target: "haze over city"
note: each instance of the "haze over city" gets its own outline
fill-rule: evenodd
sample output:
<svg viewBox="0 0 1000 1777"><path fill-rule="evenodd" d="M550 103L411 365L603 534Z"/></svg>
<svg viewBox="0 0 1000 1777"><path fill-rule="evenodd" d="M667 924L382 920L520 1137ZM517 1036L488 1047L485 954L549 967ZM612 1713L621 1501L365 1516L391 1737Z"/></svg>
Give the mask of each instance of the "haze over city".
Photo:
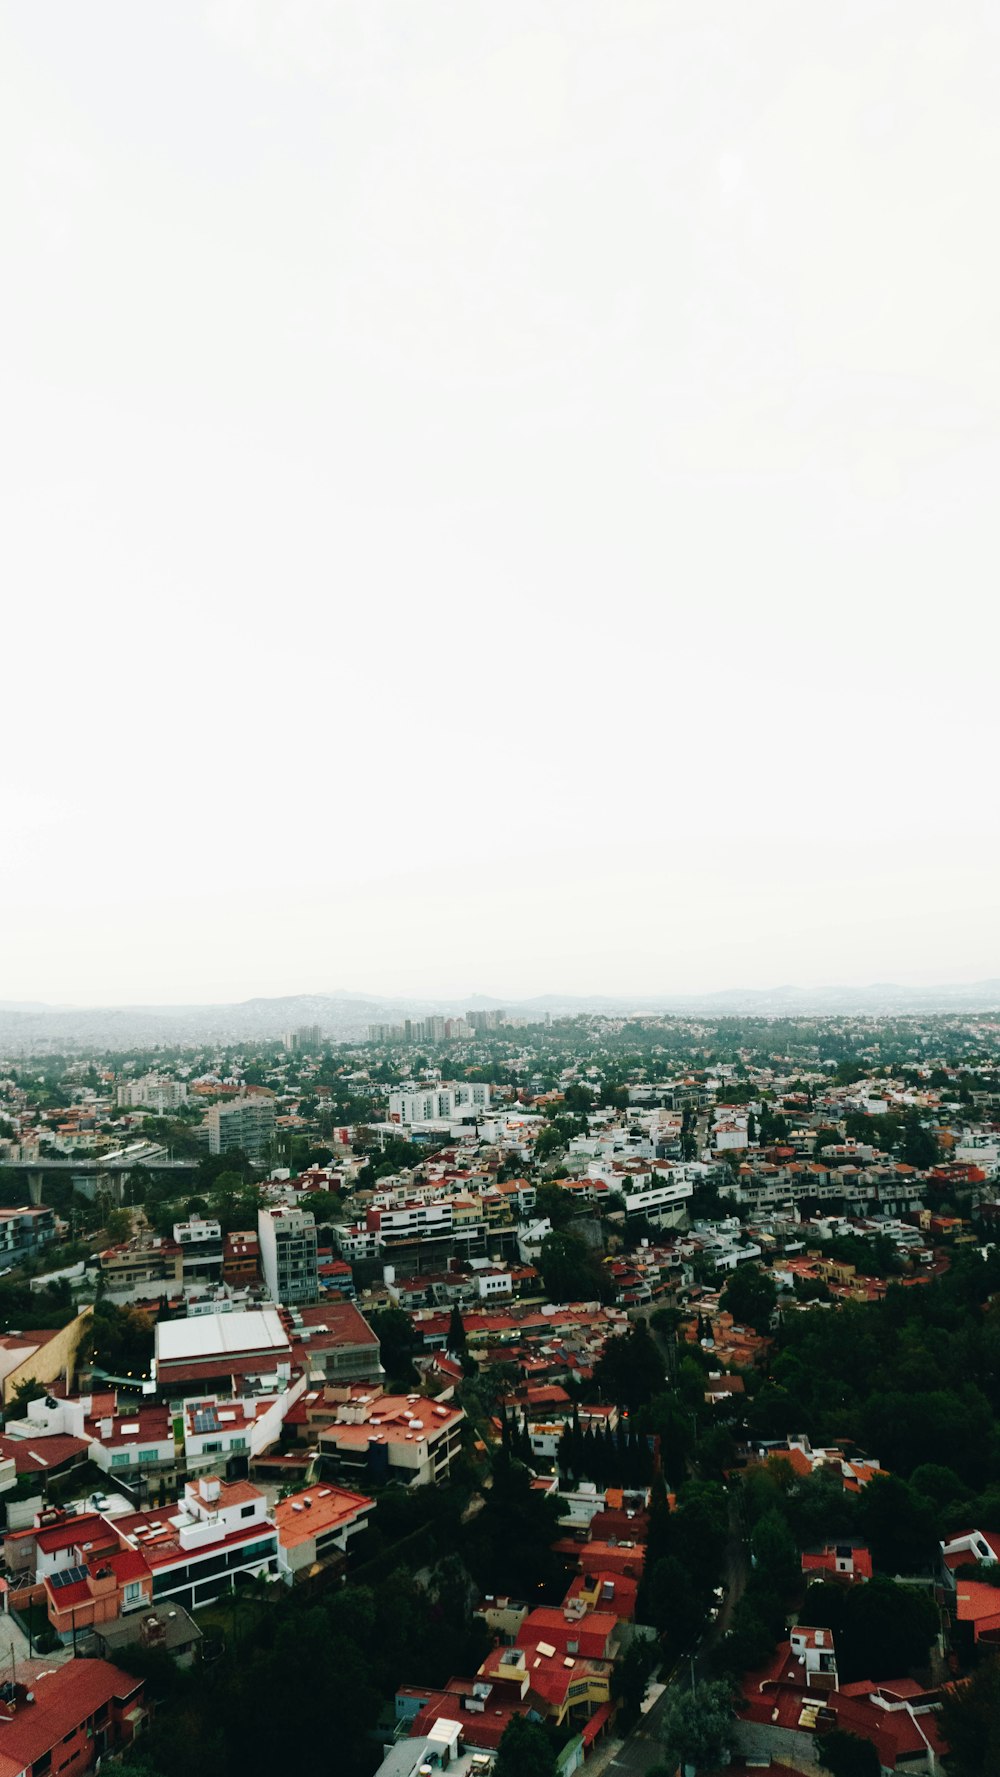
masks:
<svg viewBox="0 0 1000 1777"><path fill-rule="evenodd" d="M4 740L3 855L0 865L0 986L6 998L91 1004L225 1000L333 988L392 994L677 993L774 984L971 981L1000 974L995 720L998 250L989 228L1000 142L995 96L996 19L945 19L929 5L812 9L578 4L277 6L268 0L142 8L9 7L0 26L6 263L0 305L12 352L4 392Z"/></svg>

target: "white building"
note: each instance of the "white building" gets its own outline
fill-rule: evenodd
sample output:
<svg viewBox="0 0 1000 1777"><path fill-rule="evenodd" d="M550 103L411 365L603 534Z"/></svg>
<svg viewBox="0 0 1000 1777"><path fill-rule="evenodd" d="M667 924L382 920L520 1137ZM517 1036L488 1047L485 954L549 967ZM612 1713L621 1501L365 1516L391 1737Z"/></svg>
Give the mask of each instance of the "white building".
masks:
<svg viewBox="0 0 1000 1777"><path fill-rule="evenodd" d="M690 1181L680 1176L669 1176L662 1182L643 1183L638 1189L622 1191L627 1217L642 1215L651 1221L657 1222L677 1220L682 1216L693 1193L693 1187Z"/></svg>
<svg viewBox="0 0 1000 1777"><path fill-rule="evenodd" d="M258 1210L258 1232L261 1267L267 1289L272 1301L286 1305L316 1302L319 1296L319 1285L315 1218L310 1211L282 1205Z"/></svg>
<svg viewBox="0 0 1000 1777"><path fill-rule="evenodd" d="M454 1083L439 1082L416 1088L410 1087L398 1089L389 1094L389 1120L406 1126L428 1122L451 1122L488 1110L490 1103L490 1086L484 1082Z"/></svg>
<svg viewBox="0 0 1000 1777"><path fill-rule="evenodd" d="M118 1086L117 1091L118 1106L145 1108L162 1115L187 1103L188 1095L186 1083L153 1072Z"/></svg>

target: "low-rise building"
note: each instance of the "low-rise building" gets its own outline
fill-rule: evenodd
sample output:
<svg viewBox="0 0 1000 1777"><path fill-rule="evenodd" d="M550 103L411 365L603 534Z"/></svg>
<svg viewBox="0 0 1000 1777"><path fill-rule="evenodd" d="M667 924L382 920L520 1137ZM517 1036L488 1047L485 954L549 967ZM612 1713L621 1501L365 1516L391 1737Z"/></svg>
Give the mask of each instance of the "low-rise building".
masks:
<svg viewBox="0 0 1000 1777"><path fill-rule="evenodd" d="M153 1370L160 1399L179 1402L190 1396L211 1393L240 1393L249 1380L263 1392L277 1392L291 1384L292 1355L289 1338L276 1307L225 1314L210 1314L178 1320L156 1322Z"/></svg>
<svg viewBox="0 0 1000 1777"><path fill-rule="evenodd" d="M319 1382L332 1384L379 1383L385 1375L380 1360L380 1342L372 1327L354 1303L343 1301L328 1301L320 1305L290 1310L283 1316L291 1343L293 1359L312 1385Z"/></svg>
<svg viewBox="0 0 1000 1777"><path fill-rule="evenodd" d="M275 1506L273 1514L278 1533L278 1572L287 1583L317 1576L325 1567L341 1565L348 1554L351 1543L366 1530L375 1502L368 1496L322 1483L287 1496Z"/></svg>
<svg viewBox="0 0 1000 1777"><path fill-rule="evenodd" d="M68 1570L47 1576L44 1582L45 1605L51 1627L62 1643L76 1647L80 1639L132 1612L149 1606L152 1594L152 1576L141 1552L126 1546L115 1536L104 1549L96 1549L92 1542L76 1544L77 1561Z"/></svg>
<svg viewBox="0 0 1000 1777"><path fill-rule="evenodd" d="M465 1417L463 1409L418 1395L394 1396L357 1389L327 1388L312 1400L306 1394L307 1423L318 1429L318 1450L328 1460L338 1479L363 1479L373 1482L398 1481L407 1486L443 1481L459 1451L461 1426Z"/></svg>
<svg viewBox="0 0 1000 1777"><path fill-rule="evenodd" d="M86 1659L54 1667L42 1661L23 1662L18 1669L20 1676L0 1687L0 1777L57 1777L70 1770L75 1777L96 1767L104 1757L130 1744L145 1719L144 1682L102 1659Z"/></svg>
<svg viewBox="0 0 1000 1777"><path fill-rule="evenodd" d="M208 1475L187 1484L178 1505L125 1516L116 1520L116 1528L124 1540L141 1553L152 1574L152 1595L155 1602L170 1597L189 1611L232 1589L238 1575L277 1574L277 1528L268 1513L266 1495L246 1481L226 1482Z"/></svg>

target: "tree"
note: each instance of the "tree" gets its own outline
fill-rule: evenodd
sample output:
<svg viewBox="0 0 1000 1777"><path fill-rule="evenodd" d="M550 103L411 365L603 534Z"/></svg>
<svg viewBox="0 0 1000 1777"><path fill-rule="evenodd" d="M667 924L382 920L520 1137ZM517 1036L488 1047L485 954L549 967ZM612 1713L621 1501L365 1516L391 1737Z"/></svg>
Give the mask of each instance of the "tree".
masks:
<svg viewBox="0 0 1000 1777"><path fill-rule="evenodd" d="M128 1240L132 1233L132 1218L125 1209L118 1208L110 1211L105 1220L105 1228L110 1245L118 1245Z"/></svg>
<svg viewBox="0 0 1000 1777"><path fill-rule="evenodd" d="M725 1490L720 1484L692 1479L679 1491L677 1509L671 1516L671 1527L675 1549L697 1585L710 1588L715 1582L722 1568L729 1534L729 1508Z"/></svg>
<svg viewBox="0 0 1000 1777"><path fill-rule="evenodd" d="M540 1267L547 1296L556 1303L565 1303L603 1299L611 1293L610 1282L591 1248L577 1233L554 1231L543 1239L540 1256Z"/></svg>
<svg viewBox="0 0 1000 1777"><path fill-rule="evenodd" d="M534 1489L529 1469L502 1451L494 1458L492 1486L486 1490L482 1508L464 1528L463 1555L470 1572L485 1591L502 1591L542 1602L547 1589L557 1596L565 1589L564 1568L551 1546L558 1534L558 1508L553 1498Z"/></svg>
<svg viewBox="0 0 1000 1777"><path fill-rule="evenodd" d="M608 1339L601 1357L594 1368L594 1379L604 1399L632 1411L648 1403L662 1386L664 1378L664 1364L644 1322L638 1321L628 1332Z"/></svg>
<svg viewBox="0 0 1000 1777"><path fill-rule="evenodd" d="M516 1715L510 1722L500 1741L493 1777L555 1777L555 1756L543 1726Z"/></svg>
<svg viewBox="0 0 1000 1777"><path fill-rule="evenodd" d="M858 1516L862 1533L870 1544L874 1566L888 1574L908 1574L921 1571L935 1556L937 1545L937 1527L934 1509L930 1502L897 1476L880 1474L874 1477L864 1489L858 1503Z"/></svg>
<svg viewBox="0 0 1000 1777"><path fill-rule="evenodd" d="M781 1512L775 1508L762 1516L752 1530L751 1543L754 1559L761 1576L779 1595L786 1596L798 1589L801 1578L801 1562L794 1539Z"/></svg>
<svg viewBox="0 0 1000 1777"><path fill-rule="evenodd" d="M535 1139L533 1151L535 1160L540 1164L556 1152L561 1150L565 1145L565 1139L556 1126L552 1124L541 1129Z"/></svg>
<svg viewBox="0 0 1000 1777"><path fill-rule="evenodd" d="M839 1729L833 1729L817 1738L817 1757L822 1768L831 1772L836 1777L880 1777L881 1767L879 1757L873 1742Z"/></svg>
<svg viewBox="0 0 1000 1777"><path fill-rule="evenodd" d="M732 1626L720 1645L717 1664L724 1671L739 1674L757 1669L767 1661L775 1645L775 1638L756 1605L754 1600L748 1592L739 1601L733 1614Z"/></svg>
<svg viewBox="0 0 1000 1777"><path fill-rule="evenodd" d="M566 1229L572 1221L576 1212L576 1207L572 1194L554 1182L545 1182L538 1185L536 1190L534 1215L538 1218L547 1218L553 1230L558 1231Z"/></svg>
<svg viewBox="0 0 1000 1777"><path fill-rule="evenodd" d="M921 1123L919 1113L915 1110L908 1112L904 1123L902 1147L902 1156L905 1163L920 1171L927 1170L936 1164L940 1156L937 1140Z"/></svg>
<svg viewBox="0 0 1000 1777"><path fill-rule="evenodd" d="M460 1308L457 1303L452 1306L447 1343L447 1350L454 1356L459 1357L466 1351L467 1342L463 1319Z"/></svg>
<svg viewBox="0 0 1000 1777"><path fill-rule="evenodd" d="M417 1341L410 1317L405 1311L397 1308L387 1308L371 1312L368 1317L370 1325L380 1341L382 1362L390 1380L411 1382L415 1375L412 1360Z"/></svg>
<svg viewBox="0 0 1000 1777"><path fill-rule="evenodd" d="M647 1639L633 1640L624 1655L616 1663L612 1679L612 1692L621 1702L621 1726L626 1727L638 1718L647 1691L650 1674L657 1659L655 1642Z"/></svg>
<svg viewBox="0 0 1000 1777"><path fill-rule="evenodd" d="M980 1665L970 1679L946 1691L939 1719L944 1737L950 1747L948 1769L952 1777L983 1777L983 1773L1000 1771L1000 1660L995 1655Z"/></svg>
<svg viewBox="0 0 1000 1777"><path fill-rule="evenodd" d="M6 1404L5 1413L7 1419L26 1417L29 1402L44 1392L44 1387L33 1378L33 1376L14 1384L14 1399Z"/></svg>
<svg viewBox="0 0 1000 1777"><path fill-rule="evenodd" d="M709 1766L721 1763L729 1745L734 1717L733 1689L727 1680L715 1680L699 1684L690 1690L686 1687L672 1689L667 1694L661 1718L661 1729L668 1760L696 1767L702 1765Z"/></svg>
<svg viewBox="0 0 1000 1777"><path fill-rule="evenodd" d="M677 1556L666 1555L643 1569L638 1608L639 1619L670 1638L671 1645L679 1651L690 1644L702 1624L703 1614L701 1603L694 1590L688 1570Z"/></svg>
<svg viewBox="0 0 1000 1777"><path fill-rule="evenodd" d="M877 1576L867 1584L850 1589L845 1615L846 1653L845 1671L849 1679L897 1677L925 1664L931 1644L939 1629L938 1610L930 1594L911 1586L899 1585L888 1579Z"/></svg>
<svg viewBox="0 0 1000 1777"><path fill-rule="evenodd" d="M820 1156L824 1147L840 1145L841 1137L839 1130L831 1127L823 1127L817 1131L813 1145L813 1152L815 1156Z"/></svg>
<svg viewBox="0 0 1000 1777"><path fill-rule="evenodd" d="M845 1590L833 1583L816 1583L807 1588L800 1620L834 1631L841 1679L849 1683L864 1678L898 1678L925 1664L931 1643L938 1630L938 1610L930 1595L914 1587L899 1584L878 1575L870 1583Z"/></svg>
<svg viewBox="0 0 1000 1777"><path fill-rule="evenodd" d="M760 1334L767 1331L778 1293L773 1278L753 1264L747 1264L737 1268L728 1281L720 1299L722 1309L731 1314L736 1322L750 1326Z"/></svg>

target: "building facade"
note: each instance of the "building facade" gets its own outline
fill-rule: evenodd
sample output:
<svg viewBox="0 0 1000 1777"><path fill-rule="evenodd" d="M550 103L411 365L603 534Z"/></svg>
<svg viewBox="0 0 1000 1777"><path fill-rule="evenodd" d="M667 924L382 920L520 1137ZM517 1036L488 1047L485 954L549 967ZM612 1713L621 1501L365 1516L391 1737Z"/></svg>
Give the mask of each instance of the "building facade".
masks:
<svg viewBox="0 0 1000 1777"><path fill-rule="evenodd" d="M275 1134L275 1108L273 1098L268 1095L253 1093L227 1102L222 1101L209 1106L205 1120L210 1154L215 1155L240 1150L255 1164L264 1164L270 1159Z"/></svg>
<svg viewBox="0 0 1000 1777"><path fill-rule="evenodd" d="M272 1301L286 1305L315 1303L320 1295L315 1218L311 1212L297 1208L281 1206L259 1210L258 1215L258 1234L261 1267L266 1287Z"/></svg>

